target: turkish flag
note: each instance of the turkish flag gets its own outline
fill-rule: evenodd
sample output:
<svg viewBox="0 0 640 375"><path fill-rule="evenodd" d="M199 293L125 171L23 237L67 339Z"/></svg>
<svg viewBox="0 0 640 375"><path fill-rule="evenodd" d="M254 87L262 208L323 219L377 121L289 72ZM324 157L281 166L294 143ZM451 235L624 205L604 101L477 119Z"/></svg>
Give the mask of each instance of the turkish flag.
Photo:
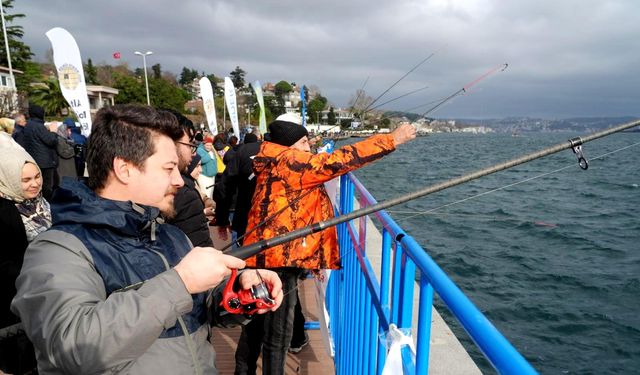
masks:
<svg viewBox="0 0 640 375"><path fill-rule="evenodd" d="M113 54L113 58L116 59L120 59L121 57L121 56L120 52L114 52Z"/></svg>

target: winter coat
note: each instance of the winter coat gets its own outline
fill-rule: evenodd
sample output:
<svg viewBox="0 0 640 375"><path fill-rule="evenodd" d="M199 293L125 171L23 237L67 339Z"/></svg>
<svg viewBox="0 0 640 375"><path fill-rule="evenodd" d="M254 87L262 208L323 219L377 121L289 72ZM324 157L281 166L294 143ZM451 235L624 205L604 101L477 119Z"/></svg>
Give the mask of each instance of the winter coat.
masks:
<svg viewBox="0 0 640 375"><path fill-rule="evenodd" d="M28 242L23 222L19 212L14 202L10 200L0 197L0 237L2 240L2 249L0 253L0 328L2 328L19 322L19 318L10 311L11 300L16 294L15 282L20 272L22 266L23 258Z"/></svg>
<svg viewBox="0 0 640 375"><path fill-rule="evenodd" d="M225 189L228 195L233 195L237 190L237 195L232 224L232 229L240 235L245 233L247 222L252 200L256 185L256 179L253 170L253 159L260 149L261 143L256 142L240 145L233 153L234 158L229 158L226 171L229 177L226 181ZM226 159L230 152L227 152Z"/></svg>
<svg viewBox="0 0 640 375"><path fill-rule="evenodd" d="M391 152L395 149L393 136L389 134L373 136L363 141L337 149L332 153L313 154L269 142L263 142L259 152L254 159L253 168L257 176L256 189L253 199L247 227L247 232L272 215L279 212L274 218L250 233L245 238L245 245L272 238L333 217L333 208L323 183L354 170ZM309 269L339 269L340 263L335 226L319 232L270 248L247 260L247 266L262 268L295 267Z"/></svg>
<svg viewBox="0 0 640 375"><path fill-rule="evenodd" d="M174 218L167 220L168 223L176 226L184 232L194 246L213 247L213 242L210 236L208 221L204 213L205 206L201 196L196 187L196 182L190 175L182 174L184 184L177 192L174 199L174 206L176 213Z"/></svg>
<svg viewBox="0 0 640 375"><path fill-rule="evenodd" d="M217 373L214 367L215 353L207 338L209 331L204 293L190 295L174 267L191 249L188 239L177 227L159 222L157 208L138 205L130 201L117 201L101 198L79 181L67 181L55 192L52 204L53 225L50 230L39 235L29 246L25 254L22 271L16 282L18 292L11 308L21 317L28 337L35 345L40 374L59 373L87 374L117 372L135 374L185 374L194 372L193 356L197 358L205 373ZM185 326L195 345L191 353L181 326ZM214 308L220 302L213 300ZM177 324L181 316L184 323Z"/></svg>
<svg viewBox="0 0 640 375"><path fill-rule="evenodd" d="M23 146L28 153L33 157L40 168L55 168L58 164L58 157L56 151L58 136L55 132L50 132L44 125L44 120L36 118L30 118L27 122L24 128L24 144Z"/></svg>
<svg viewBox="0 0 640 375"><path fill-rule="evenodd" d="M60 178L66 177L77 178L77 174L75 162L75 151L74 146L72 140L63 138L59 136L58 137L57 153L59 158L58 163L57 171Z"/></svg>
<svg viewBox="0 0 640 375"><path fill-rule="evenodd" d="M201 173L205 176L210 177L214 177L218 173L217 166L216 158L212 158L208 151L205 149L204 144L200 144L197 149L197 154L200 155L201 159L202 172Z"/></svg>
<svg viewBox="0 0 640 375"><path fill-rule="evenodd" d="M24 132L24 126L16 125L14 128L12 135L13 138L16 142L17 143L24 148L25 147Z"/></svg>

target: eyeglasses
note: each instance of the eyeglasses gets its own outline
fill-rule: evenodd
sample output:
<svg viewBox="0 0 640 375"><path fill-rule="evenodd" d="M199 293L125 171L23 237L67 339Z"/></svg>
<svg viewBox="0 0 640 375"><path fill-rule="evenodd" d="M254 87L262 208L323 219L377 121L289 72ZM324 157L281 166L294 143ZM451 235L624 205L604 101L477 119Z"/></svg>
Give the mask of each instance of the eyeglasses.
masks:
<svg viewBox="0 0 640 375"><path fill-rule="evenodd" d="M192 153L196 152L198 146L194 144L185 142L177 141L176 142L176 143L184 145L190 147Z"/></svg>

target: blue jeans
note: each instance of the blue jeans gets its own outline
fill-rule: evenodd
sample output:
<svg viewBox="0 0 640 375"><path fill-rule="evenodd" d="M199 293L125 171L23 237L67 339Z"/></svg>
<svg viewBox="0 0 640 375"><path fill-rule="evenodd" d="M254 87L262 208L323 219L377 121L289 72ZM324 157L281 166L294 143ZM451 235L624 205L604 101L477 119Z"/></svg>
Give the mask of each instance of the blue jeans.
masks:
<svg viewBox="0 0 640 375"><path fill-rule="evenodd" d="M262 350L262 370L263 374L279 375L284 373L286 358L293 333L294 310L298 299L296 291L300 270L295 268L272 269L279 275L283 285L284 298L282 304L276 311L256 316L247 325L243 326L235 356L236 361L235 374L256 374L257 360Z"/></svg>

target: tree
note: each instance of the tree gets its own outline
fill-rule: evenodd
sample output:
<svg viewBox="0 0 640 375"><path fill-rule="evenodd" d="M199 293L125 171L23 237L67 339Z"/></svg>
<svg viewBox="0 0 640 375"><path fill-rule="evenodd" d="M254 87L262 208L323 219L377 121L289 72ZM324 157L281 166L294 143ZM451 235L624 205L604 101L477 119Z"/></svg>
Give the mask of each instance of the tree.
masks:
<svg viewBox="0 0 640 375"><path fill-rule="evenodd" d="M319 121L320 115L324 109L326 104L326 99L320 95L318 95L310 101L307 107L307 113L311 121Z"/></svg>
<svg viewBox="0 0 640 375"><path fill-rule="evenodd" d="M161 65L158 63L152 66L153 78L156 79L160 79L162 78Z"/></svg>
<svg viewBox="0 0 640 375"><path fill-rule="evenodd" d="M205 76L209 79L209 80L211 84L213 93L215 95L223 95L223 90L218 83L219 79L213 74L209 74Z"/></svg>
<svg viewBox="0 0 640 375"><path fill-rule="evenodd" d="M230 72L230 78L236 89L239 89L244 87L245 83L244 77L247 73L237 65L234 71Z"/></svg>
<svg viewBox="0 0 640 375"><path fill-rule="evenodd" d="M333 107L330 107L329 112L327 117L327 121L329 125L335 125L336 123L336 116Z"/></svg>
<svg viewBox="0 0 640 375"><path fill-rule="evenodd" d="M146 93L143 80L141 84L141 81L129 75L123 74L116 74L113 87L118 89L119 93L115 97L115 102L119 104L131 104L135 103L142 104L146 104Z"/></svg>
<svg viewBox="0 0 640 375"><path fill-rule="evenodd" d="M41 70L40 65L34 62L27 61L22 69L23 73L15 76L16 81L16 85L18 92L24 94L28 93L31 89L30 84L34 82L42 82L42 74Z"/></svg>
<svg viewBox="0 0 640 375"><path fill-rule="evenodd" d="M13 8L13 0L2 0L7 35L12 63L12 67L20 70L24 69L26 63L31 60L33 54L28 46L21 41L21 39L24 35L23 27L19 25L8 25L20 18L24 18L25 14L11 14L7 13L7 10ZM0 65L4 66L8 66L8 60L6 54L3 53L0 57ZM5 42L3 33L0 33L0 45L4 51Z"/></svg>
<svg viewBox="0 0 640 375"><path fill-rule="evenodd" d="M184 104L190 99L190 95L186 91L175 86L163 79L158 79L152 78L149 82L149 87L151 103L154 107L173 109L179 112L184 111Z"/></svg>
<svg viewBox="0 0 640 375"><path fill-rule="evenodd" d="M365 108L366 108L373 102L373 98L367 96L365 91L361 89L358 89L353 97L352 96L349 102L349 106L356 117L360 118L363 116Z"/></svg>
<svg viewBox="0 0 640 375"><path fill-rule="evenodd" d="M271 114L274 119L285 112L284 103L283 99L281 97L273 96L264 96L263 98L265 106L265 114Z"/></svg>
<svg viewBox="0 0 640 375"><path fill-rule="evenodd" d="M292 86L287 82L285 81L279 81L275 86L275 96L279 98L283 98L283 96L289 93L293 90Z"/></svg>
<svg viewBox="0 0 640 375"><path fill-rule="evenodd" d="M57 77L51 77L41 84L40 84L33 88L30 95L30 99L36 104L42 107L47 115L61 117L63 110L67 109L68 105L61 91Z"/></svg>
<svg viewBox="0 0 640 375"><path fill-rule="evenodd" d="M180 78L178 82L183 86L190 84L198 77L198 72L194 69L190 69L184 66L180 75Z"/></svg>
<svg viewBox="0 0 640 375"><path fill-rule="evenodd" d="M87 61L87 63L84 68L85 78L86 82L89 84L97 84L99 83L97 77L97 70L93 64L91 59L89 58Z"/></svg>
<svg viewBox="0 0 640 375"><path fill-rule="evenodd" d="M127 75L132 74L130 70L127 63L120 63L116 66L112 66L105 63L103 63L97 66L97 81L102 85L111 87L115 87L116 78L122 75Z"/></svg>

